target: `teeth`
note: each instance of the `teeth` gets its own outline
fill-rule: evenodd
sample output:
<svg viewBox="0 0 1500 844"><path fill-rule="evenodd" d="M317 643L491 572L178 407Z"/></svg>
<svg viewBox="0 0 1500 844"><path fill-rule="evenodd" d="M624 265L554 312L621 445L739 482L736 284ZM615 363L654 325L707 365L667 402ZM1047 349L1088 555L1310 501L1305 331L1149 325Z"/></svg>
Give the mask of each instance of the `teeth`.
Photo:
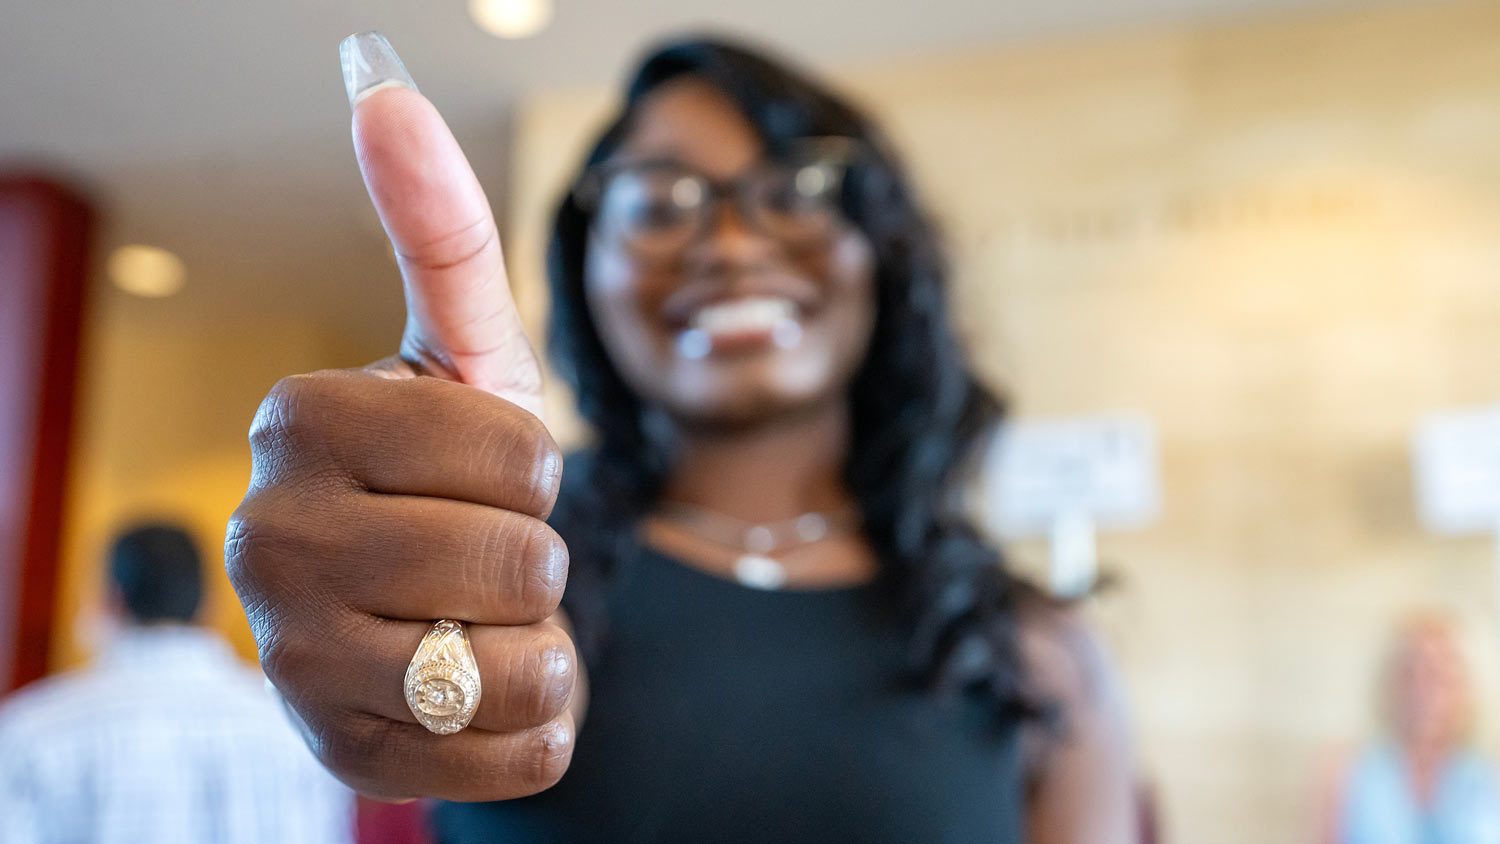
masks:
<svg viewBox="0 0 1500 844"><path fill-rule="evenodd" d="M795 304L788 299L777 297L750 297L706 306L693 315L690 322L690 328L711 335L774 330L778 325L795 320L797 311Z"/></svg>

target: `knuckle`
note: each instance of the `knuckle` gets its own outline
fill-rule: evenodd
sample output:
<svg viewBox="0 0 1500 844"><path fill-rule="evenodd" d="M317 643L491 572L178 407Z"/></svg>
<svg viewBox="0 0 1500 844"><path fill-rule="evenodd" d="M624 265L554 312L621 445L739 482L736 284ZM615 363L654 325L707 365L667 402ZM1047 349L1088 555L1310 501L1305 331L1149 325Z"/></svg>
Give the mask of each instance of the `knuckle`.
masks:
<svg viewBox="0 0 1500 844"><path fill-rule="evenodd" d="M265 674L274 684L300 699L313 690L307 687L307 680L318 676L316 652L306 644L306 637L296 635L284 612L269 601L261 601L254 609L251 624L257 643L260 661ZM247 615L252 613L247 606Z"/></svg>
<svg viewBox="0 0 1500 844"><path fill-rule="evenodd" d="M528 660L526 691L521 700L521 714L526 725L540 725L548 722L559 715L567 706L573 688L575 658L570 645L558 644L548 646L529 655Z"/></svg>
<svg viewBox="0 0 1500 844"><path fill-rule="evenodd" d="M538 435L533 440L536 450L531 464L532 468L529 484L533 498L531 513L541 519L547 518L550 514L559 492L563 468L563 452L540 421L527 414Z"/></svg>
<svg viewBox="0 0 1500 844"><path fill-rule="evenodd" d="M258 408L250 428L250 440L253 447L261 446L274 447L294 435L305 422L304 406L317 391L315 375L299 374L282 378L271 389Z"/></svg>
<svg viewBox="0 0 1500 844"><path fill-rule="evenodd" d="M266 485L275 479L287 476L293 469L307 459L307 454L318 440L317 432L323 395L327 390L327 379L317 374L301 374L286 377L277 382L259 406L250 427L249 435L252 457L252 487Z"/></svg>
<svg viewBox="0 0 1500 844"><path fill-rule="evenodd" d="M384 764L385 755L394 747L400 744L398 736L394 735L397 724L375 716L351 713L339 719L340 727L319 731L312 742L314 753L323 765L343 778L351 778L362 782L372 780L389 767Z"/></svg>
<svg viewBox="0 0 1500 844"><path fill-rule="evenodd" d="M227 524L224 550L225 568L230 581L242 598L255 582L254 574L256 553L262 532L260 517L254 505L253 497L247 497L231 516Z"/></svg>
<svg viewBox="0 0 1500 844"><path fill-rule="evenodd" d="M298 674L289 646L285 606L275 599L268 587L275 578L267 578L263 564L262 523L249 507L242 505L231 518L226 532L225 555L226 572L241 601L249 627L257 646L259 660L268 679L279 687L296 687Z"/></svg>
<svg viewBox="0 0 1500 844"><path fill-rule="evenodd" d="M369 660L350 660L340 655L368 652L368 648L358 646L353 630L358 627L358 619L349 611L335 610L327 624L309 625L305 617L292 618L283 611L273 608L256 639L264 673L289 700L316 713L361 709L357 690L368 686L367 678L381 666Z"/></svg>
<svg viewBox="0 0 1500 844"><path fill-rule="evenodd" d="M569 553L565 543L555 530L540 520L529 520L532 522L525 533L525 545L520 558L521 567L518 576L518 597L525 610L539 618L551 615L560 604L565 589L569 567Z"/></svg>
<svg viewBox="0 0 1500 844"><path fill-rule="evenodd" d="M280 596L278 586L281 580L271 561L276 556L270 549L273 533L257 508L242 505L230 520L226 533L225 554L226 572L241 601L249 627L257 644L260 660L267 675L274 683L296 683L295 654L289 652L289 605Z"/></svg>
<svg viewBox="0 0 1500 844"><path fill-rule="evenodd" d="M548 651L542 658L542 672L541 690L538 711L544 716L543 720L554 718L566 711L571 701L577 680L577 657L573 645L569 642Z"/></svg>
<svg viewBox="0 0 1500 844"><path fill-rule="evenodd" d="M503 412L495 413L492 405L487 405L489 416L483 427L483 435L474 453L482 456L476 468L487 477L501 479L507 491L507 505L525 514L544 519L550 512L558 492L562 470L562 452L545 427L534 415L506 402Z"/></svg>
<svg viewBox="0 0 1500 844"><path fill-rule="evenodd" d="M346 472L339 466L346 442L352 438L357 440L362 430L357 421L367 416L368 390L355 385L376 383L374 378L359 382L343 371L331 370L288 376L278 381L258 407L249 432L252 457L252 488L258 488L293 475L297 470L330 476L347 485Z"/></svg>
<svg viewBox="0 0 1500 844"><path fill-rule="evenodd" d="M564 716L536 730L532 737L529 749L530 764L523 767L522 786L533 792L539 792L556 784L566 772L571 761L576 731L570 717Z"/></svg>
<svg viewBox="0 0 1500 844"><path fill-rule="evenodd" d="M338 559L329 546L331 539L326 524L338 524L343 515L330 512L326 501L310 502L303 496L292 496L288 490L270 491L262 490L247 497L231 518L226 532L225 551L226 567L232 582L257 582L273 593L282 587L295 586L295 581L311 579L321 568L305 564L310 560L328 561Z"/></svg>
<svg viewBox="0 0 1500 844"><path fill-rule="evenodd" d="M493 728L508 730L539 727L556 718L566 710L576 681L576 655L572 644L565 633L554 625L544 624L524 639L507 643L500 654L491 654L493 672L487 674L487 682L494 682L494 709L487 717Z"/></svg>

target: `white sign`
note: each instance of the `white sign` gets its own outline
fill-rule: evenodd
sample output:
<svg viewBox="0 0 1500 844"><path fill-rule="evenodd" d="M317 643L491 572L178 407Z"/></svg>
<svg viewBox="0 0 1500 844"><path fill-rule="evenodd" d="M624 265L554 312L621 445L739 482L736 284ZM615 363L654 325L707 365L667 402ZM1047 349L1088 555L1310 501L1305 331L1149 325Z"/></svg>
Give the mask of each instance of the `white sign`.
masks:
<svg viewBox="0 0 1500 844"><path fill-rule="evenodd" d="M1004 536L1051 536L1060 520L1086 519L1100 529L1138 527L1154 520L1160 509L1159 457L1154 429L1147 418L1134 415L1099 416L1007 423L985 460L984 473L988 521Z"/></svg>
<svg viewBox="0 0 1500 844"><path fill-rule="evenodd" d="M1483 408L1435 413L1426 418L1417 429L1413 444L1414 468L1419 513L1424 524L1434 532L1451 535L1493 533L1500 525L1500 405Z"/></svg>

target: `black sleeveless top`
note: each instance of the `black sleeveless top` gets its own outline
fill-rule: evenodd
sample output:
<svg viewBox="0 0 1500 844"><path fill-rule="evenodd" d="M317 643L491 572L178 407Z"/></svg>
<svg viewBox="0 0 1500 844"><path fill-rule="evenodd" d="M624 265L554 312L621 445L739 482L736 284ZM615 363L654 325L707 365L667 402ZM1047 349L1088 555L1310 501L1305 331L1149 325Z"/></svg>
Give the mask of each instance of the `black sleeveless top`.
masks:
<svg viewBox="0 0 1500 844"><path fill-rule="evenodd" d="M940 700L903 679L905 636L878 588L768 592L742 587L645 549L616 575L608 593L609 637L600 664L591 666L589 711L580 730L570 769L555 787L530 798L487 804L438 803L432 818L441 844L477 842L654 842L897 843L980 842L1018 844L1024 840L1024 791L1019 724L1002 725L977 699Z"/></svg>

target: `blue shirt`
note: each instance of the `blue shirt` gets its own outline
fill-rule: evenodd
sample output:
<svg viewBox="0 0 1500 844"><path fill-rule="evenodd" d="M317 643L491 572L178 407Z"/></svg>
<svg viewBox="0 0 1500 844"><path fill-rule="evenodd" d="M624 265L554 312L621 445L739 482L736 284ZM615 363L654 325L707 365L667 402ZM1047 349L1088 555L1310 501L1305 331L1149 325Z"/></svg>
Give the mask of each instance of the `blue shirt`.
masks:
<svg viewBox="0 0 1500 844"><path fill-rule="evenodd" d="M1379 745L1362 754L1349 776L1342 821L1343 839L1339 844L1500 844L1500 784L1492 767L1470 750L1453 753L1442 767L1431 805L1421 806L1410 788L1410 774L1404 758L1394 746Z"/></svg>

